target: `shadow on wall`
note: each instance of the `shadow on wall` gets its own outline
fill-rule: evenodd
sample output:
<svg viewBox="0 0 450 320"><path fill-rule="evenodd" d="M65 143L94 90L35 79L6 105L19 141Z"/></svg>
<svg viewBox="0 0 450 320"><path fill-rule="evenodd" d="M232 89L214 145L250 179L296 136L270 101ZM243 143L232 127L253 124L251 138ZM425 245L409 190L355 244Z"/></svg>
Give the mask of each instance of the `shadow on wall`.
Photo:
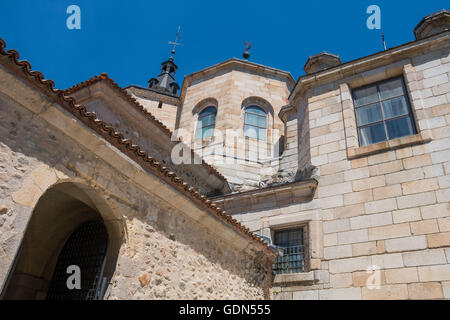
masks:
<svg viewBox="0 0 450 320"><path fill-rule="evenodd" d="M54 271L61 253L66 242L78 227L89 221L97 221L106 227L108 238L107 251L95 260L95 254L89 258L80 256L76 249L87 251L90 247L95 245L98 234L89 234L86 238L79 241L66 258L68 265L78 265L83 272L82 289L91 288L93 292L100 284L99 278L87 284L84 280L88 278L84 271L90 270L103 281L109 282L114 272L120 247L122 242L123 226L120 220L116 219L104 203L102 213L96 208L101 198L94 191L85 186L78 185L70 182L57 184L50 188L42 195L34 209L21 244L20 250L15 259L15 265L4 296L5 299L19 299L24 300L45 299L50 285L65 285L66 277L59 279L55 278ZM67 299L71 299L70 294L63 296ZM79 294L75 289L73 294ZM102 299L104 292L98 298Z"/></svg>
<svg viewBox="0 0 450 320"><path fill-rule="evenodd" d="M7 255L1 264L5 266L0 275L3 284L15 257L16 265L9 273L11 288L20 288L24 291L9 289L3 293L10 297L44 298L59 252L70 235L79 225L91 219L101 219L109 233L110 243L104 275L119 277L123 283L115 292L117 298L133 298L132 293L128 292L128 286L139 282L140 269L144 268L154 279L146 290L151 293L158 276L153 274L160 268L168 274L177 270L167 271L170 260L181 268L186 268L186 262L175 256L166 256L158 245L170 246L202 260L219 272L236 275L235 279L245 279L247 283L258 286L269 278L263 273L252 272L264 266L233 249L223 248L216 237L180 212L176 207L152 198L100 159L81 147L68 136L55 131L51 126L0 92L0 156L8 166L0 166L0 171L6 170L8 174L2 176L2 185L6 188L0 188L0 197L11 215L0 228L0 234L9 242L1 244L7 246ZM39 191L42 195L37 204L21 205L13 201L12 195L20 189L37 167L44 166L58 169L70 178L86 174L88 179L74 178L86 182L91 179L106 188L92 192L74 184L51 187L44 195L44 189ZM117 255L121 245L124 252L137 249L130 246L137 246L141 253L138 260L124 260L124 265L130 262L133 273L124 277L124 270L121 264L125 254ZM123 223L126 219L127 230L134 230L133 243L123 243ZM100 205L95 199L97 192L101 192L101 198L114 205L114 216L107 213L108 205ZM197 290L206 293L208 283L202 283ZM22 252L18 251L22 242Z"/></svg>

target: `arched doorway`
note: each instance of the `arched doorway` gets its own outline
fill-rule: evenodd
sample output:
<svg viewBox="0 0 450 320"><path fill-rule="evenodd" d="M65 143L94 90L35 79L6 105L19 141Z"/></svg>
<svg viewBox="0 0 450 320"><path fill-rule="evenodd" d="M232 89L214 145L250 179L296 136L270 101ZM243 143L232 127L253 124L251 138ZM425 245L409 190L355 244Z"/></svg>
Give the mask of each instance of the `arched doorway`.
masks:
<svg viewBox="0 0 450 320"><path fill-rule="evenodd" d="M10 274L6 288L3 294L3 299L23 299L32 300L36 299L65 300L84 300L103 299L110 280L114 272L122 237L120 229L120 221L113 217L104 203L100 203L98 198L92 199L96 195L85 187L71 183L60 183L49 189L42 195L34 209ZM79 267L80 287L69 288L67 279L76 273L71 266Z"/></svg>
<svg viewBox="0 0 450 320"><path fill-rule="evenodd" d="M84 223L74 231L65 244L58 257L58 259L46 297L47 300L88 300L101 299L103 295L105 281L103 275L104 267L108 246L108 235L105 227L101 220L92 220ZM70 289L67 284L68 278L68 269L74 266L78 268L70 272L74 272L74 276L79 276L79 288Z"/></svg>

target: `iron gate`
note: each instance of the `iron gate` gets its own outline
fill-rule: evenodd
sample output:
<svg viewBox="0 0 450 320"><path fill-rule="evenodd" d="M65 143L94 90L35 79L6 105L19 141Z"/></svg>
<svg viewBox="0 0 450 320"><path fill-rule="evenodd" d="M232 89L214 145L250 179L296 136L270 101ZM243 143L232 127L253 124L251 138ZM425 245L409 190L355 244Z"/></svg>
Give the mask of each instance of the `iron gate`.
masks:
<svg viewBox="0 0 450 320"><path fill-rule="evenodd" d="M65 244L59 256L47 295L47 300L95 300L103 298L102 286L103 282L103 272L108 246L108 234L104 224L100 221L95 220L84 223L74 231ZM67 273L67 268L72 265L79 266L81 273L81 288L70 290L67 286L66 281L72 275Z"/></svg>

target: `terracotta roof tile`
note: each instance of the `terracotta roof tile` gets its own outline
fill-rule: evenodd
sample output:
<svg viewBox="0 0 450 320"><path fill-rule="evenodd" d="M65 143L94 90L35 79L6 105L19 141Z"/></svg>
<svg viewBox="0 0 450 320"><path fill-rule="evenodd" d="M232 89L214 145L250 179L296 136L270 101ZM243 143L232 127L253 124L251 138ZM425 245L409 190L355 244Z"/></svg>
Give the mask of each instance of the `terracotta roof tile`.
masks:
<svg viewBox="0 0 450 320"><path fill-rule="evenodd" d="M120 87L117 83L106 74L108 73L103 73L99 76L95 76L85 81L75 85L65 90L65 93L68 95L101 81L105 81L109 85L135 108L139 111L150 121L157 125L167 136L171 138L173 133L165 125L149 112L134 98L124 89ZM224 181L227 182L226 178L215 168L209 164L202 160L202 165L206 167L209 173L215 175ZM193 157L195 151L191 150L192 155Z"/></svg>
<svg viewBox="0 0 450 320"><path fill-rule="evenodd" d="M25 61L18 61L19 55L17 51L13 50L5 51L6 45L4 40L0 38L0 62L13 72L22 77L48 97L57 103L125 154L137 162L144 168L151 172L173 187L187 196L196 204L212 215L216 216L249 239L265 248L265 251L270 254L275 255L277 254L270 250L266 242L257 236L230 216L223 210L185 182L167 167L164 166L150 156L138 146L133 144L130 139L125 139L121 132L116 132L114 128L106 125L102 120L96 118L95 113L88 112L84 106L76 104L75 98L66 96L65 90L55 89L53 80L45 79L41 72L31 70L31 66L29 62Z"/></svg>

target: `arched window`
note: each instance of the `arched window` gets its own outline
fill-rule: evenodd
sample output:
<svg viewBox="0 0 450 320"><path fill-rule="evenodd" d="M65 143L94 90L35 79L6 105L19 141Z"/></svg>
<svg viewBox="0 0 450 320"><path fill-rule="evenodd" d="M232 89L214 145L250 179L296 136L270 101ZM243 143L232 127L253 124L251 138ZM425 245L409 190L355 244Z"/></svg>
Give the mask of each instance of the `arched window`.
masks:
<svg viewBox="0 0 450 320"><path fill-rule="evenodd" d="M217 111L215 107L211 106L210 106L206 108L199 114L197 125L195 136L195 140L199 140L207 138L213 136L214 129L216 116Z"/></svg>
<svg viewBox="0 0 450 320"><path fill-rule="evenodd" d="M267 115L265 111L261 108L254 105L246 107L245 111L244 132L244 136L254 138L261 140L266 140Z"/></svg>

